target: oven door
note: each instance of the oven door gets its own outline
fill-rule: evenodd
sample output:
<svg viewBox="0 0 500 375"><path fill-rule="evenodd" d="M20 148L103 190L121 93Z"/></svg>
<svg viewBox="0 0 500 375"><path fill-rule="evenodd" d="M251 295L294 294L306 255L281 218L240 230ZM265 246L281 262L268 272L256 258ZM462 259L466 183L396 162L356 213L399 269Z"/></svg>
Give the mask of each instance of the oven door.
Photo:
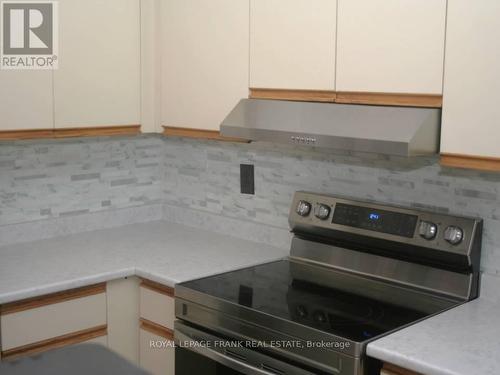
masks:
<svg viewBox="0 0 500 375"><path fill-rule="evenodd" d="M175 375L184 375L202 374L207 375L234 375L241 374L252 375L256 374L261 375L309 375L318 374L319 372L312 372L259 352L243 347L236 346L237 341L229 341L180 322L176 320L175 329Z"/></svg>

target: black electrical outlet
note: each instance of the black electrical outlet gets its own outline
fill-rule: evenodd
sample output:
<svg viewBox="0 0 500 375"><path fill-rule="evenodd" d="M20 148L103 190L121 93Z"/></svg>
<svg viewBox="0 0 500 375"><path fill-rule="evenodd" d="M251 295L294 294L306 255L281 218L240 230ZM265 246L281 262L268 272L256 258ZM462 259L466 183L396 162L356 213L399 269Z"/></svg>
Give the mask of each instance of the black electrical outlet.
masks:
<svg viewBox="0 0 500 375"><path fill-rule="evenodd" d="M253 195L255 194L254 175L254 165L244 164L240 164L240 179L241 193L244 194L248 194Z"/></svg>

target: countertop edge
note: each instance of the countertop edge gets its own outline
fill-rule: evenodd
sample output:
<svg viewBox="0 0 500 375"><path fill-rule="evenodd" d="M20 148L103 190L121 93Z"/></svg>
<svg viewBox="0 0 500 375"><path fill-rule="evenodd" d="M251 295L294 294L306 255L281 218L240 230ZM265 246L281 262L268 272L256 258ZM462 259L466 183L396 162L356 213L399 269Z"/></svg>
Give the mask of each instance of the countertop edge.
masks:
<svg viewBox="0 0 500 375"><path fill-rule="evenodd" d="M21 290L10 293L0 294L0 304L4 304L29 298L36 297L95 284L115 280L121 278L135 276L144 278L161 284L170 287L174 288L176 284L191 280L193 278L178 280L151 272L141 268L131 267L101 274L97 274L72 280L67 280L57 283L43 285L39 287ZM222 273L229 272L242 268L252 267L266 263L282 260L287 257L280 257L264 261L252 262L235 268L216 271L209 273L202 273L195 278L202 278L211 276Z"/></svg>
<svg viewBox="0 0 500 375"><path fill-rule="evenodd" d="M133 276L135 275L135 268L132 267L109 272L106 273L93 275L71 280L65 280L61 282L49 284L45 284L39 287L20 290L9 293L0 294L0 304L4 304L8 303L45 295L78 288L109 281L121 278Z"/></svg>

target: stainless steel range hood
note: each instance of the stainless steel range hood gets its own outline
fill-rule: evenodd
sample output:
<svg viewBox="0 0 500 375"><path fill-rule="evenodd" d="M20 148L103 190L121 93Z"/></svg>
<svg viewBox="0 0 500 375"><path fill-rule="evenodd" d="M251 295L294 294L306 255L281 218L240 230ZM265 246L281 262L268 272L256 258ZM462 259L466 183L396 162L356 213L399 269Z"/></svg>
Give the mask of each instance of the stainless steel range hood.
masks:
<svg viewBox="0 0 500 375"><path fill-rule="evenodd" d="M242 99L221 124L221 135L257 141L305 145L363 152L369 152L402 156L410 156L434 154L439 151L441 113L440 109L383 106L351 105L328 103L294 102L290 101L249 99Z"/></svg>

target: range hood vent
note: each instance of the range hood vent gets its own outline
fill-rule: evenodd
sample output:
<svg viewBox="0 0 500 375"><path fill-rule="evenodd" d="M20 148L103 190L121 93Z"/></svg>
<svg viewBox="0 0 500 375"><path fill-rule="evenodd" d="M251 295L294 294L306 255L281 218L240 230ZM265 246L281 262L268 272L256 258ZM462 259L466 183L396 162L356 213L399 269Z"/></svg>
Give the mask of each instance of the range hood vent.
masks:
<svg viewBox="0 0 500 375"><path fill-rule="evenodd" d="M242 99L221 124L221 132L223 136L259 141L304 145L362 152L368 152L409 157L410 156L436 154L439 150L441 109L405 107L381 106L323 103L282 101L278 100Z"/></svg>

